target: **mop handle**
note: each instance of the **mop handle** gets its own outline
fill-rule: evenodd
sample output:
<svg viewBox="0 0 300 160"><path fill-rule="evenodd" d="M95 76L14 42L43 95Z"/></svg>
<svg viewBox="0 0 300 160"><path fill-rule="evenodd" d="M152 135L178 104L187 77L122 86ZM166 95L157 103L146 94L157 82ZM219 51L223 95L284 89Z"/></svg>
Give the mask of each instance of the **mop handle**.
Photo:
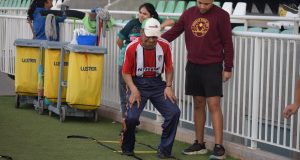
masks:
<svg viewBox="0 0 300 160"><path fill-rule="evenodd" d="M99 28L97 38L97 43L99 47L100 45L100 43L101 33L103 25L103 21L101 20L100 19L98 26L99 24Z"/></svg>

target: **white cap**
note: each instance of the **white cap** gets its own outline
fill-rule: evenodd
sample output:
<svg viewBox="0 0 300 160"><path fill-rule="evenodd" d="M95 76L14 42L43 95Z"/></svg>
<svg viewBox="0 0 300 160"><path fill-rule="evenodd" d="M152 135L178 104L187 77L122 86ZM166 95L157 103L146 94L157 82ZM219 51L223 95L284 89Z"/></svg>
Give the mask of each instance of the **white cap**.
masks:
<svg viewBox="0 0 300 160"><path fill-rule="evenodd" d="M144 20L142 26L142 27L144 30L145 35L148 37L160 37L161 33L160 29L161 31L160 23L157 19L153 18L149 18L149 19Z"/></svg>
<svg viewBox="0 0 300 160"><path fill-rule="evenodd" d="M63 6L70 6L71 5L71 1L69 0L64 0L62 3L62 0L60 0L56 2L56 6L57 8L61 8Z"/></svg>

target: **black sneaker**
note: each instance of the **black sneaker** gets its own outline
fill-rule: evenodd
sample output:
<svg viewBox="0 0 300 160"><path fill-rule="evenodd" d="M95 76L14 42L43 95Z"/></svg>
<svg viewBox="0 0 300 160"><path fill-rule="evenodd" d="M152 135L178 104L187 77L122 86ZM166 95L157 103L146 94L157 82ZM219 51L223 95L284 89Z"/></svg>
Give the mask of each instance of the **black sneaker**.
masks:
<svg viewBox="0 0 300 160"><path fill-rule="evenodd" d="M157 153L157 157L160 159L166 159L173 158L173 156L165 154L161 152L160 151L158 148Z"/></svg>
<svg viewBox="0 0 300 160"><path fill-rule="evenodd" d="M133 156L134 154L134 152L132 151L128 151L122 150L122 155Z"/></svg>
<svg viewBox="0 0 300 160"><path fill-rule="evenodd" d="M221 160L226 158L225 154L225 150L223 146L218 144L215 144L214 151L213 149L213 154L208 158L211 160Z"/></svg>
<svg viewBox="0 0 300 160"><path fill-rule="evenodd" d="M205 146L205 142L201 144L200 142L199 144L197 140L195 140L194 144L193 144L189 147L183 150L182 149L182 154L189 155L202 154L206 154L207 152L207 150Z"/></svg>

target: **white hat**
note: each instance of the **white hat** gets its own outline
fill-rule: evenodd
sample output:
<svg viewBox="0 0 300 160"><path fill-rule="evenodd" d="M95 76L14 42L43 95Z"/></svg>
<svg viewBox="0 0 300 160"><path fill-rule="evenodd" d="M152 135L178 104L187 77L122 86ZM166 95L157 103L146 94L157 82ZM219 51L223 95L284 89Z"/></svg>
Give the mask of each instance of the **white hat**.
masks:
<svg viewBox="0 0 300 160"><path fill-rule="evenodd" d="M56 6L57 8L61 8L63 6L70 6L71 4L71 0L64 0L62 3L62 0L60 0L56 2Z"/></svg>
<svg viewBox="0 0 300 160"><path fill-rule="evenodd" d="M160 23L157 19L153 18L149 18L149 19L144 20L142 26L142 27L144 30L145 35L148 37L153 37L151 36L160 37L161 33L160 29L161 31Z"/></svg>

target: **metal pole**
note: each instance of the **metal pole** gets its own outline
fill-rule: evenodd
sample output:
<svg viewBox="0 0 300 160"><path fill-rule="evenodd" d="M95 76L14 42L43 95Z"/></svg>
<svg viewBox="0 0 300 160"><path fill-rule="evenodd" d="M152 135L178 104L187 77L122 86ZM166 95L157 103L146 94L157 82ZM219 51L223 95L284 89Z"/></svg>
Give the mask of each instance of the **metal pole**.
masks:
<svg viewBox="0 0 300 160"><path fill-rule="evenodd" d="M254 61L253 80L253 84L252 103L252 119L251 116L249 120L252 120L251 127L252 130L251 135L251 147L252 149L256 149L257 148L257 144L258 130L259 125L258 124L259 107L260 93L260 81L261 59L261 42L262 42L261 38L256 37L255 39L254 48Z"/></svg>
<svg viewBox="0 0 300 160"><path fill-rule="evenodd" d="M299 21L294 20L294 34L298 34L299 32ZM299 8L300 10L300 4L298 7L298 17L300 17L300 13Z"/></svg>
<svg viewBox="0 0 300 160"><path fill-rule="evenodd" d="M64 57L65 51L64 46L61 47L60 62L60 72L59 76L58 91L57 105L57 109L59 109L59 113L61 114L61 109L60 111L61 106L62 92L63 83L64 69Z"/></svg>

